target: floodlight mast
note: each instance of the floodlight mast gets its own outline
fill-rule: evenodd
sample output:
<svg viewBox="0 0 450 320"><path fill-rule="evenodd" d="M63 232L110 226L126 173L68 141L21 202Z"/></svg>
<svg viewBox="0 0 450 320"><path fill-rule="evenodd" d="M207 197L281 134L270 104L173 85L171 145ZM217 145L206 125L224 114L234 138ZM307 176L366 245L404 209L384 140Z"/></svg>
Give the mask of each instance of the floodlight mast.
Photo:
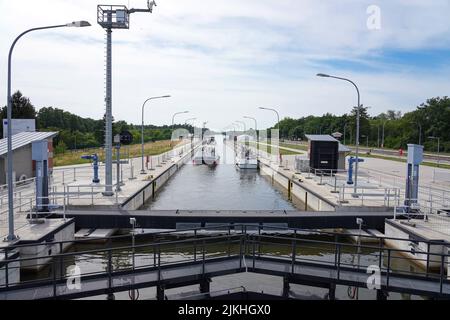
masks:
<svg viewBox="0 0 450 320"><path fill-rule="evenodd" d="M97 5L97 21L99 25L106 30L106 60L105 101L105 107L106 111L105 116L105 191L103 194L106 196L113 196L112 161L112 29L129 29L130 14L137 12L146 12L153 13L153 7L156 5L155 1L147 1L148 9L129 9L125 6L121 5Z"/></svg>
<svg viewBox="0 0 450 320"><path fill-rule="evenodd" d="M148 12L152 13L153 12L153 8L154 6L156 7L157 5L155 1L154 0L152 1L148 0L147 3L148 9L132 9L128 10L128 13L132 13L139 12L144 13Z"/></svg>

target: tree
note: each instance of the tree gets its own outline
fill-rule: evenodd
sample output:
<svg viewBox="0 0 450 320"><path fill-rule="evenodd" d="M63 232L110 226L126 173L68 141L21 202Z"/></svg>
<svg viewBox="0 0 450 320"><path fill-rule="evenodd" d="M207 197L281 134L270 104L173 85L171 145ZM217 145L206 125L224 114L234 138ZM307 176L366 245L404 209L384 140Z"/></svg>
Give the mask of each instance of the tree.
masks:
<svg viewBox="0 0 450 320"><path fill-rule="evenodd" d="M33 105L30 101L30 99L22 95L21 91L18 91L12 95L12 119L36 119L36 111ZM1 111L1 116L2 120L7 118L7 106L4 106ZM0 130L0 134L3 139L3 132L4 131Z"/></svg>
<svg viewBox="0 0 450 320"><path fill-rule="evenodd" d="M363 105L361 105L359 110L360 118L360 131L359 129L360 137L360 143L361 141L361 136L364 135L370 134L371 130L370 129L370 123L369 119L370 117L368 113L368 108ZM350 126L354 129L351 131L356 133L356 120L358 108L355 106L352 110L350 120Z"/></svg>
<svg viewBox="0 0 450 320"><path fill-rule="evenodd" d="M31 102L30 99L22 95L21 91L18 91L12 95L12 119L36 119L36 112L35 108ZM7 118L7 106L3 106L1 113L2 119Z"/></svg>

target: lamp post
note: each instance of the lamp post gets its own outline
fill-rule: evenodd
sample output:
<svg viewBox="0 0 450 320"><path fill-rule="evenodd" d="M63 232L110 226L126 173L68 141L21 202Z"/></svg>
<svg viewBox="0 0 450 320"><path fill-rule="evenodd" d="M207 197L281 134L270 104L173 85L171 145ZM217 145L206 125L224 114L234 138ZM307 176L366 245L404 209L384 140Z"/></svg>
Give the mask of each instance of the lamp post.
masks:
<svg viewBox="0 0 450 320"><path fill-rule="evenodd" d="M348 124L346 122L344 125L344 145L346 145L346 129Z"/></svg>
<svg viewBox="0 0 450 320"><path fill-rule="evenodd" d="M355 139L356 145L356 157L355 170L354 189L354 193L356 197L357 191L358 183L358 179L359 157L359 149L360 127L360 106L361 108L360 99L360 92L358 87L352 80L340 77L338 77L326 74L318 73L320 74L317 74L318 77L331 78L351 83L355 88L357 92L358 104L357 103L356 126L356 135Z"/></svg>
<svg viewBox="0 0 450 320"><path fill-rule="evenodd" d="M438 159L437 166L440 167L440 137L438 137L430 136L429 139L433 140L437 140L437 151Z"/></svg>
<svg viewBox="0 0 450 320"><path fill-rule="evenodd" d="M363 135L360 137L365 138L366 138L366 147L369 148L369 136L367 135Z"/></svg>
<svg viewBox="0 0 450 320"><path fill-rule="evenodd" d="M246 131L246 126L245 122L237 120L236 123L242 124L244 129L244 134L245 134L247 130Z"/></svg>
<svg viewBox="0 0 450 320"><path fill-rule="evenodd" d="M423 144L421 143L422 141L422 127L421 123L417 122L412 122L412 123L417 125L419 130L419 145Z"/></svg>
<svg viewBox="0 0 450 320"><path fill-rule="evenodd" d="M173 113L172 120L172 130L174 130L174 124L175 118L177 115L186 114L190 112L188 111L184 111L182 112L178 112L174 114ZM172 145L172 137L171 139L171 147ZM173 135L173 132L172 133Z"/></svg>
<svg viewBox="0 0 450 320"><path fill-rule="evenodd" d="M385 142L385 127L386 123L390 120L385 120L383 121L382 130L382 136L381 147L384 148Z"/></svg>
<svg viewBox="0 0 450 320"><path fill-rule="evenodd" d="M142 107L142 115L141 134L141 166L142 164L141 170L141 174L145 174L146 172L144 168L144 110L145 106L149 101L159 99L169 98L172 96L168 95L166 95L164 96L152 97L147 99L143 104Z"/></svg>
<svg viewBox="0 0 450 320"><path fill-rule="evenodd" d="M278 121L277 125L278 129L278 139L282 138L281 137L280 122L280 114L277 110L270 108L259 107L259 109L264 110L275 112L277 116L277 121ZM277 157L277 163L278 161L280 166L281 164L281 154L280 152L280 157ZM272 140L272 135L271 138ZM278 150L279 152L279 149Z"/></svg>
<svg viewBox="0 0 450 320"><path fill-rule="evenodd" d="M185 122L185 124L189 124L189 122L197 120L197 118L189 118L191 119L187 119Z"/></svg>
<svg viewBox="0 0 450 320"><path fill-rule="evenodd" d="M259 147L258 142L259 144L259 138L258 129L257 120L255 118L247 116L244 116L245 119L249 119L254 121L255 125L256 138L257 142L257 148Z"/></svg>
<svg viewBox="0 0 450 320"><path fill-rule="evenodd" d="M189 118L191 119L187 119L185 122L185 125L189 125L189 122L193 121L192 122L193 130L194 132L192 133L195 133L195 120L196 122L197 118ZM190 134L190 130L188 130L189 132Z"/></svg>
<svg viewBox="0 0 450 320"><path fill-rule="evenodd" d="M18 36L13 42L10 48L8 58L7 92L7 137L8 135L7 144L7 168L8 200L8 210L9 234L5 240L10 242L16 240L17 238L14 233L14 224L13 185L13 176L12 178L13 166L12 141L12 128L11 124L12 114L12 99L11 90L12 68L12 56L15 46L20 38L29 33L35 31L68 27L88 27L92 25L86 21L78 21L66 24L49 26L33 28L25 31Z"/></svg>
<svg viewBox="0 0 450 320"><path fill-rule="evenodd" d="M277 122L278 129L280 133L280 137L281 136L280 123L280 119L279 112L277 110L269 108L260 107L259 109L264 110L272 111L276 113L277 117L278 124Z"/></svg>

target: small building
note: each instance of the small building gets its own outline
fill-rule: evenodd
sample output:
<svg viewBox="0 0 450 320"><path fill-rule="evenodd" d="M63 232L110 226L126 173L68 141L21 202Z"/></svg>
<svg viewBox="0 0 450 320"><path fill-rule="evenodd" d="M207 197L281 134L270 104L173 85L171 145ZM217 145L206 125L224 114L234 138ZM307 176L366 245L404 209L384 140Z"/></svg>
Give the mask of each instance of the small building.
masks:
<svg viewBox="0 0 450 320"><path fill-rule="evenodd" d="M351 151L349 148L341 144L337 139L330 135L305 135L309 142L308 153L310 161L310 166L312 169L323 170L346 170L346 157Z"/></svg>
<svg viewBox="0 0 450 320"><path fill-rule="evenodd" d="M22 132L12 136L13 164L13 181L19 181L35 177L35 163L32 159L32 141L48 140L49 161L48 159L49 174L52 172L53 164L53 138L59 133L55 132ZM5 138L0 140L0 185L7 184L7 138Z"/></svg>
<svg viewBox="0 0 450 320"><path fill-rule="evenodd" d="M346 158L352 151L350 148L340 143L339 142L339 147L338 151L339 155L338 166L338 170L342 171L345 170L346 170Z"/></svg>
<svg viewBox="0 0 450 320"><path fill-rule="evenodd" d="M329 135L305 135L309 142L308 147L308 153L310 161L310 165L311 169L324 170L329 171L331 170L336 171L338 168L338 162L339 156L338 152L339 146L339 141L331 136Z"/></svg>

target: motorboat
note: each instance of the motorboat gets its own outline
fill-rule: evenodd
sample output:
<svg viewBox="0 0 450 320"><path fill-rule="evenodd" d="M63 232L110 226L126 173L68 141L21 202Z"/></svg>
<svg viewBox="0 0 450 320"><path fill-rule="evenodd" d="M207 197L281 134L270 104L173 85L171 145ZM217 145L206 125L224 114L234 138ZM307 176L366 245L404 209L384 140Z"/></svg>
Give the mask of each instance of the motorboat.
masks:
<svg viewBox="0 0 450 320"><path fill-rule="evenodd" d="M220 158L220 156L216 154L216 151L215 146L210 145L207 145L203 146L201 151L197 152L193 159L193 164L196 165L207 165L213 167L219 164Z"/></svg>
<svg viewBox="0 0 450 320"><path fill-rule="evenodd" d="M247 146L241 144L239 152L237 152L236 161L236 166L240 169L249 170L253 170L258 169L258 160L256 155L253 151L252 149Z"/></svg>

